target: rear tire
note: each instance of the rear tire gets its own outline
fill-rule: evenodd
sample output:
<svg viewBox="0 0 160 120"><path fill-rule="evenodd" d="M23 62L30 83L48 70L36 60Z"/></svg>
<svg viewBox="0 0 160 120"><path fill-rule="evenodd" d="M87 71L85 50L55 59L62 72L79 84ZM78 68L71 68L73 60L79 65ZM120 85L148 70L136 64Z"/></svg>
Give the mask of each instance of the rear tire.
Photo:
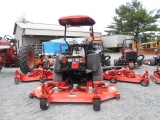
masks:
<svg viewBox="0 0 160 120"><path fill-rule="evenodd" d="M35 68L35 55L34 50L32 46L24 46L20 48L18 55L18 60L19 66L21 71L26 74L27 73L31 71Z"/></svg>
<svg viewBox="0 0 160 120"><path fill-rule="evenodd" d="M155 59L149 59L149 66L154 66L155 64Z"/></svg>
<svg viewBox="0 0 160 120"><path fill-rule="evenodd" d="M114 66L118 66L119 65L118 62L119 60L118 59L114 59Z"/></svg>
<svg viewBox="0 0 160 120"><path fill-rule="evenodd" d="M40 108L43 110L47 110L49 108L49 104L47 100L48 99L42 98L40 100Z"/></svg>

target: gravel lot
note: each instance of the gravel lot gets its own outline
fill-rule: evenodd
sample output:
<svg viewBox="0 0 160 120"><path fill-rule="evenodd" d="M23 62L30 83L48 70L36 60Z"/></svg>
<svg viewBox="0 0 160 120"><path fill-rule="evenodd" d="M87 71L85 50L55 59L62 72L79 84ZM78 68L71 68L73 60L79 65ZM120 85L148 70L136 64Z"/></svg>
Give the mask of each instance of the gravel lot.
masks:
<svg viewBox="0 0 160 120"><path fill-rule="evenodd" d="M101 110L97 112L93 110L93 104L82 104L76 103L78 104L64 103L51 103L49 109L46 111L42 111L39 106L39 99L31 99L28 97L30 92L41 83L39 82L29 82L25 83L19 82L21 83L15 86L14 79L14 74L15 70L20 68L3 68L0 74L0 120L57 120L112 120L160 120L160 101L159 103L160 95L160 85L156 84L151 81L149 87L144 87L138 84L119 82L116 84L117 88L121 95L121 100L112 99L102 102L101 106ZM146 65L141 65L140 69L136 69L135 72L142 74L146 71L144 70L149 70L149 73L152 74L156 67L156 66L151 67ZM121 56L121 54L111 54L112 64L114 59ZM151 54L144 57L147 58L152 58ZM109 83L109 81L105 81Z"/></svg>

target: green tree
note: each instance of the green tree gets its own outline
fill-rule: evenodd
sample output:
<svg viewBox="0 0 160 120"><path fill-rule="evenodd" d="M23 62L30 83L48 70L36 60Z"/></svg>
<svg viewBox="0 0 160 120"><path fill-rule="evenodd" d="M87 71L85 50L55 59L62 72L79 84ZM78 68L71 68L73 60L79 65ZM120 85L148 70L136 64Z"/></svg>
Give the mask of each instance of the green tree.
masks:
<svg viewBox="0 0 160 120"><path fill-rule="evenodd" d="M25 23L33 23L31 21L27 20L26 15L27 14L23 14L19 19L18 17L18 22Z"/></svg>
<svg viewBox="0 0 160 120"><path fill-rule="evenodd" d="M109 32L110 35L110 33L119 34L132 34L136 36L136 37L138 36L140 32L149 31L154 31L159 30L158 25L156 23L160 17L160 9L156 10L148 11L143 7L142 3L137 0L132 0L132 2L130 3L128 2L124 5L119 6L119 8L115 9L115 11L116 15L113 17L113 21L115 21L106 27L107 28L109 28L109 30L105 30L105 32Z"/></svg>

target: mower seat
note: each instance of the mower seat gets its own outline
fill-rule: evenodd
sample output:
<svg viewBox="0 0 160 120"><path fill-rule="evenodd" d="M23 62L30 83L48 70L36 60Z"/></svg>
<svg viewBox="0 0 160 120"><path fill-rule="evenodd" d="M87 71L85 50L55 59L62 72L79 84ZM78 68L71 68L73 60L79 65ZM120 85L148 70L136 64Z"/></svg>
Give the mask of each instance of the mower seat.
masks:
<svg viewBox="0 0 160 120"><path fill-rule="evenodd" d="M76 52L78 51L73 50L73 51L72 55L75 56L80 56L85 57L85 52L83 47L80 51L79 50L77 54Z"/></svg>

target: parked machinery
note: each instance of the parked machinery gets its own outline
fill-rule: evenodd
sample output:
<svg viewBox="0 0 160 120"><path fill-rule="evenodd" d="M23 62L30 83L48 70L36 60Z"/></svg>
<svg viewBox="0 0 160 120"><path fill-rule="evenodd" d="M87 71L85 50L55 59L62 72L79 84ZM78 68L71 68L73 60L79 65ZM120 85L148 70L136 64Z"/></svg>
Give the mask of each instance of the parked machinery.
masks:
<svg viewBox="0 0 160 120"><path fill-rule="evenodd" d="M18 60L19 66L21 71L25 74L32 71L36 67L42 66L43 67L48 67L53 66L54 62L53 58L52 60L49 58L50 57L42 54L43 53L42 51L42 47L38 48L38 46L43 46L40 44L34 44L32 45L28 45L22 46L19 50L18 56Z"/></svg>
<svg viewBox="0 0 160 120"><path fill-rule="evenodd" d="M40 67L37 69L33 70L30 72L26 74L24 74L20 72L17 70L15 71L15 75L14 80L15 84L19 84L20 81L24 82L35 81L41 81L39 82L43 83L47 80L53 80L53 75L52 70L54 69L48 69L48 67L42 67L44 68Z"/></svg>
<svg viewBox="0 0 160 120"><path fill-rule="evenodd" d="M134 69L133 68L141 66L143 62L144 56L145 55L140 54L139 56L138 53L137 41L132 39L125 39L123 42L122 48L121 52L122 54L121 58L117 59L114 60L114 66L123 65L124 65L128 64L130 68L130 69ZM135 43L132 43L133 42ZM135 49L132 49L133 48Z"/></svg>
<svg viewBox="0 0 160 120"><path fill-rule="evenodd" d="M100 105L102 101L112 98L115 98L119 99L120 95L118 91L115 86L116 85L105 83L103 80L103 71L100 62L100 54L99 52L92 49L93 48L92 43L94 38L93 29L93 24L94 26L95 22L93 19L88 16L84 16L80 15L81 16L68 16L60 18L59 21L60 24L65 27L64 41L66 42L68 46L68 50L63 53L64 52L56 54L56 59L54 67L54 75L53 82L49 82L45 84L43 83L31 92L29 97L31 98L36 97L40 99L40 108L43 110L47 110L49 106L49 103L54 102L72 102L89 103L93 103L93 108L96 112L100 110ZM93 37L92 41L88 44L84 43L80 44L69 44L66 40L66 38L67 28L71 26L73 27L80 26L90 26L91 28L92 33Z"/></svg>
<svg viewBox="0 0 160 120"><path fill-rule="evenodd" d="M154 53L153 58L149 59L145 59L143 62L143 64L151 66L158 65L158 64L160 60L160 49L158 48L159 49L155 49Z"/></svg>
<svg viewBox="0 0 160 120"><path fill-rule="evenodd" d="M149 84L149 80L148 76L149 74L147 70L146 70L144 74L137 74L139 75L135 74L135 72L134 71L129 69L128 65L127 64L126 68L117 69L113 69L108 71L109 70L104 71L103 76L104 79L106 80L110 80L111 83L117 83L118 81L125 82L139 83L143 86L148 86Z"/></svg>
<svg viewBox="0 0 160 120"><path fill-rule="evenodd" d="M150 75L150 79L154 82L156 83L160 83L160 69L159 64L156 69L153 73L153 74Z"/></svg>
<svg viewBox="0 0 160 120"><path fill-rule="evenodd" d="M17 54L17 45L16 47L17 40L12 38L11 36L7 35L5 35L4 38L0 37L0 72L3 66L6 66L4 67L13 66L17 66L18 61Z"/></svg>
<svg viewBox="0 0 160 120"><path fill-rule="evenodd" d="M102 37L94 37L93 43L91 44L93 44L93 48L96 50L100 52L101 63L102 67L109 66L110 66L111 62L110 58L111 60L111 56L105 53L105 52L102 39L100 38ZM91 41L92 39L92 37L88 37L84 39L87 41Z"/></svg>

